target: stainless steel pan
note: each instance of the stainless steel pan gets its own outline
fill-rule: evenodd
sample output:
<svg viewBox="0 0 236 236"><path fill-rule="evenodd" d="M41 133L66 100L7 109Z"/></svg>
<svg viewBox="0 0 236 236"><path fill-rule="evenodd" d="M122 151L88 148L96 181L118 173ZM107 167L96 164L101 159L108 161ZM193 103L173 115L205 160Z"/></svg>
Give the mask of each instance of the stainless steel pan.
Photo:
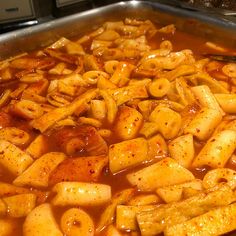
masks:
<svg viewBox="0 0 236 236"><path fill-rule="evenodd" d="M174 23L178 29L197 35L204 37L214 42L219 42L231 47L236 48L236 23L223 18L216 18L205 13L194 12L155 2L143 1L130 1L128 2L122 2L80 13L39 25L16 31L0 35L0 59L15 55L25 51L28 51L48 45L62 36L70 37L83 34L99 26L105 21L123 19L126 17L133 17L141 19L150 19L155 22L159 23L163 25Z"/></svg>

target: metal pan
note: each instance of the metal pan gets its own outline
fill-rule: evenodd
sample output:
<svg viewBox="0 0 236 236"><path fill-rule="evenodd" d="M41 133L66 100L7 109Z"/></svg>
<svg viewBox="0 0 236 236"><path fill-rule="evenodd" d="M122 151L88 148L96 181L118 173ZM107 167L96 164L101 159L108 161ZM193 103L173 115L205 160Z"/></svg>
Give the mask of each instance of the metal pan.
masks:
<svg viewBox="0 0 236 236"><path fill-rule="evenodd" d="M50 44L62 36L70 37L84 34L84 33L96 28L105 21L123 19L126 17L134 17L140 19L149 19L163 25L174 23L178 29L200 36L217 43L222 43L227 46L236 48L236 23L223 18L217 18L210 15L198 12L194 12L155 2L147 1L131 1L127 2L122 2L76 14L63 18L51 21L40 25L27 28L0 35L0 60L26 51L30 51Z"/></svg>

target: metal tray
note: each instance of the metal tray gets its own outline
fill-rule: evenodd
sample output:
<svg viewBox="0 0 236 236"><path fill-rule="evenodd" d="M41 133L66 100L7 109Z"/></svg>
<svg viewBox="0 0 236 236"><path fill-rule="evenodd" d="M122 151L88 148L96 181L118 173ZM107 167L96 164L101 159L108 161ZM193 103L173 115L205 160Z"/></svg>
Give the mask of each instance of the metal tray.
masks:
<svg viewBox="0 0 236 236"><path fill-rule="evenodd" d="M178 29L206 38L214 42L223 44L236 49L236 23L223 18L219 18L203 13L189 11L185 9L182 9L156 2L146 1L129 1L127 2L121 2L103 7L91 10L48 22L40 25L27 28L0 35L0 59L2 59L18 54L22 52L34 50L48 45L55 41L62 36L70 37L74 36L81 35L96 28L105 21L123 19L126 17L134 17L140 19L149 19L163 25L174 23Z"/></svg>

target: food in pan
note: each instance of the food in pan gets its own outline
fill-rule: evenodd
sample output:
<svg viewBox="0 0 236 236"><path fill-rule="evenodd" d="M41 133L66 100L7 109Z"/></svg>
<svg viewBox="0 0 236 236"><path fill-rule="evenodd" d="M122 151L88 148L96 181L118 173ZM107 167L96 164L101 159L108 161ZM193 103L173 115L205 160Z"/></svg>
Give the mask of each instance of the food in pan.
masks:
<svg viewBox="0 0 236 236"><path fill-rule="evenodd" d="M61 38L50 46L36 51L19 55L0 62L0 86L1 90L0 107L0 235L36 236L47 235L53 236L98 235L114 236L135 235L161 235L170 236L179 235L221 235L236 230L236 158L235 154L236 142L236 64L215 61L202 55L206 53L234 53L228 49L205 40L177 31L174 25L161 27L153 24L150 20L127 19L123 21L107 22L94 31L76 39Z"/></svg>

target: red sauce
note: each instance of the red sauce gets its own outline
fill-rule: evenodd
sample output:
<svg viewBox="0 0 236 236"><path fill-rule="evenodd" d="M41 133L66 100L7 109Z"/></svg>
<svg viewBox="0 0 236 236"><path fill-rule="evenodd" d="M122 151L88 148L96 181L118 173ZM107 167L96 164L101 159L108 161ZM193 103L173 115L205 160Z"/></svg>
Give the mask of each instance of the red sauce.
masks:
<svg viewBox="0 0 236 236"><path fill-rule="evenodd" d="M172 42L174 51L179 51L184 49L188 49L192 50L196 58L201 58L203 54L213 52L205 44L206 40L177 30L174 34L157 33L153 38L149 39L149 43L153 49L159 48L160 43L165 40L169 40ZM153 162L147 163L129 170L125 170L114 175L110 172L108 167L105 168L99 181L99 183L107 184L111 186L113 194L123 189L131 187L126 178L127 173L129 173L147 166L156 161L161 160L156 158ZM40 133L36 130L35 130L29 125L29 121L21 119L12 115L7 112L8 108L3 106L2 110L7 110L4 112L0 112L0 126L3 127L15 126L29 133L31 137L31 141ZM63 150L56 140L58 137L53 133L44 133L47 140L48 147L47 152L55 151L63 151ZM84 208L91 215L96 225L101 214L105 207L104 205L99 207ZM15 176L13 176L2 167L0 169L0 178L2 182L10 183L14 180ZM196 178L202 179L204 175L209 169L209 167L203 167L203 168L191 170ZM24 218L14 219L18 226L13 235L22 236L22 225ZM64 208L60 207L54 207L53 209L55 217L59 223L62 214L68 207ZM13 82L1 84L0 85L1 92L6 88L15 89L18 84L15 79ZM106 140L107 144L110 145L117 142L119 139L114 132L112 137ZM195 146L197 154L204 143L197 142ZM226 166L236 171L236 163L229 163ZM101 128L108 128L113 129L113 127L108 125L105 120ZM21 70L15 69L14 72L18 77L21 77ZM189 110L188 115L195 114L194 108ZM74 70L76 66L70 64L68 69ZM48 75L48 79L57 77L57 75ZM52 64L56 64L60 61L55 59ZM33 51L30 55L32 58L36 55ZM135 63L135 60L131 60L132 63ZM45 96L45 92L40 95ZM23 151L27 146L23 146ZM84 151L80 155L86 154ZM104 231L100 235L104 235ZM77 157L78 153L76 153Z"/></svg>

